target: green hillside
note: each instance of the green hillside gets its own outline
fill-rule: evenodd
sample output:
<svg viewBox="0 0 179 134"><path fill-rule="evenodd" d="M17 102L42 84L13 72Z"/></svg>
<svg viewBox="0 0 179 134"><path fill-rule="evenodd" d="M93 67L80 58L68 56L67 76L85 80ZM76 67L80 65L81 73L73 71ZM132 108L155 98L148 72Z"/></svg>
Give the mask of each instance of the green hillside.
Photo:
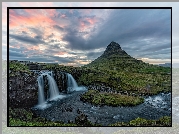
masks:
<svg viewBox="0 0 179 134"><path fill-rule="evenodd" d="M102 83L108 86L112 87L116 90L121 91L127 91L130 93L142 94L145 95L156 94L160 92L166 92L171 91L171 69L168 67L161 67L156 65L152 65L136 59L127 54L124 50L122 50L119 44L114 42L111 42L107 47L103 54L95 60L89 64L81 68L88 68L96 71L93 73L84 74L80 77L80 81L84 84L89 85L93 83L99 84Z"/></svg>

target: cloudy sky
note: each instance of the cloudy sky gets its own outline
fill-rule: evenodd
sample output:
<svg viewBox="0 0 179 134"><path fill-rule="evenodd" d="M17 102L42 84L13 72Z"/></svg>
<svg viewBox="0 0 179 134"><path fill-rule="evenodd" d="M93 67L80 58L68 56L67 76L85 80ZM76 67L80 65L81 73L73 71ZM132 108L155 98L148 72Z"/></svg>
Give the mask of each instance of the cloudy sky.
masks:
<svg viewBox="0 0 179 134"><path fill-rule="evenodd" d="M121 48L134 58L142 60L149 63L156 64L166 63L171 61L171 9L9 9L9 56L10 60L29 60L35 62L56 62L60 64L78 66L90 63L93 60L100 56L111 41L114 41L120 44ZM7 6L38 6L39 3L3 3L3 17L6 18L5 10ZM50 6L55 7L60 3L40 3L41 6ZM179 48L176 44L179 42L174 36L173 47ZM5 52L6 47L6 42L4 37L2 45ZM2 34L5 37L7 33L6 28L3 27ZM116 6L114 2L109 6ZM90 2L88 6L93 6ZM72 4L65 6L74 6ZM6 56L2 55L5 60ZM3 23L6 23L4 19ZM177 52L177 48L174 52Z"/></svg>

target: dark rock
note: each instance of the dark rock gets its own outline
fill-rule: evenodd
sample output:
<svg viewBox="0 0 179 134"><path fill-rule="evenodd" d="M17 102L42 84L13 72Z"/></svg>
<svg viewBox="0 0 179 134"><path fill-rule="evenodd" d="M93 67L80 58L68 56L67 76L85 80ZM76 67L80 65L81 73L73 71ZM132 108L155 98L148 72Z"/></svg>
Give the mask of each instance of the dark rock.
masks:
<svg viewBox="0 0 179 134"><path fill-rule="evenodd" d="M103 54L102 53L101 57L110 57L108 56L116 54L124 56L122 55L129 55L123 50L122 50L119 44L113 41L107 46L107 47Z"/></svg>
<svg viewBox="0 0 179 134"><path fill-rule="evenodd" d="M82 114L76 117L75 119L75 123L78 125L84 126L88 126L91 125L90 121L88 121L87 115L86 115L82 113Z"/></svg>
<svg viewBox="0 0 179 134"><path fill-rule="evenodd" d="M24 73L25 74L21 74L21 76L13 76L9 78L10 82L9 93L9 105L10 107L19 108L30 108L37 104L38 102L38 91L37 80L36 82L37 77L29 75L28 76Z"/></svg>

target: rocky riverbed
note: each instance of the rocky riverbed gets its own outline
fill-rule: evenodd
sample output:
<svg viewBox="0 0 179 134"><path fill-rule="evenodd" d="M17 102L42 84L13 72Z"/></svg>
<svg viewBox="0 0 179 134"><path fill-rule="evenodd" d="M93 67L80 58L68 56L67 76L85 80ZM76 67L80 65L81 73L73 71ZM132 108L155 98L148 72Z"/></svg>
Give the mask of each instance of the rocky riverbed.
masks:
<svg viewBox="0 0 179 134"><path fill-rule="evenodd" d="M144 103L133 107L124 107L118 106L120 107L100 106L94 106L89 103L85 103L80 100L80 95L84 93L86 91L81 91L79 92L74 92L65 96L64 98L54 101L48 102L47 104L49 107L42 109L35 107L32 108L33 110L38 116L43 117L49 120L54 121L62 121L66 123L71 122L75 122L75 119L83 118L83 117L95 124L102 124L100 125L105 126L118 122L127 122L132 120L138 117L149 119L157 119L163 116L171 116L171 94L169 93L167 94L161 93L157 95L153 96L146 97Z"/></svg>

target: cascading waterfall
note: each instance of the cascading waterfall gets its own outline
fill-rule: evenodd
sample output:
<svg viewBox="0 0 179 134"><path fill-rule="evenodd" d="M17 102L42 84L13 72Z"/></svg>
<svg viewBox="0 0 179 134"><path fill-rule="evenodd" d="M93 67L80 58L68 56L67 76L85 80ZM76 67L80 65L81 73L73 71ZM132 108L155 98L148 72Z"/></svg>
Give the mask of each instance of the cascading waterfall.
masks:
<svg viewBox="0 0 179 134"><path fill-rule="evenodd" d="M44 84L43 75L42 75L40 76L39 76L37 80L38 82L38 104L40 105L44 103L45 103L44 90Z"/></svg>
<svg viewBox="0 0 179 134"><path fill-rule="evenodd" d="M86 88L84 87L79 87L77 84L77 83L71 74L67 73L68 80L67 83L68 87L67 90L68 92L79 91L86 90Z"/></svg>
<svg viewBox="0 0 179 134"><path fill-rule="evenodd" d="M77 87L78 89L78 86L75 80L72 76L72 75L67 73L68 80L67 83L68 88L67 89L68 92L71 92L76 90Z"/></svg>
<svg viewBox="0 0 179 134"><path fill-rule="evenodd" d="M50 97L49 100L53 100L55 98L59 95L59 91L56 83L53 77L54 76L47 75L49 88Z"/></svg>
<svg viewBox="0 0 179 134"><path fill-rule="evenodd" d="M57 85L55 79L54 81L54 76L52 71L50 72L45 72L41 74L40 75L37 79L38 83L38 106L41 108L46 108L47 106L46 102L49 100L49 101L59 99L66 97L66 95L60 95L60 93ZM68 93L75 91L79 91L88 90L84 87L79 87L77 84L77 83L71 74L66 73L62 73L62 83L63 85L67 82L67 94ZM47 92L47 97L45 97L45 92L44 90L45 86L44 77L45 75L48 81L48 86L49 88ZM64 85L63 88L65 88L61 90L66 90ZM66 82L66 77L68 78ZM65 77L65 75L67 76Z"/></svg>
<svg viewBox="0 0 179 134"><path fill-rule="evenodd" d="M44 91L44 81L43 77L46 76L47 76L49 88L49 92L48 90L49 95L48 96L50 97L46 99L52 100L59 96L59 91L56 83L53 77L53 76L52 72L47 72L42 74L38 77L37 81L38 79L38 104L40 105L45 103L46 101L45 102Z"/></svg>

